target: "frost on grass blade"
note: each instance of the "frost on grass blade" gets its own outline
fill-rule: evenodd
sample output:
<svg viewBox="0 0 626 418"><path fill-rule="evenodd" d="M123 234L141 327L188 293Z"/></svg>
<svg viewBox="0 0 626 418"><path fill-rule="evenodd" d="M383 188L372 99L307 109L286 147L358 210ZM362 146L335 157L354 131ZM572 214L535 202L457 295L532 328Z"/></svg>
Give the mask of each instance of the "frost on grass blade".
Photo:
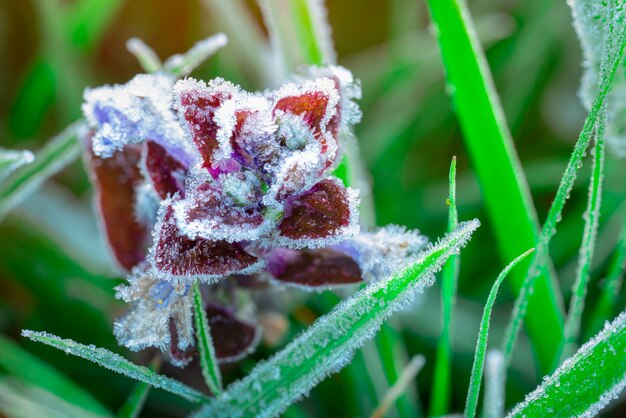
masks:
<svg viewBox="0 0 626 418"><path fill-rule="evenodd" d="M205 381L212 393L216 395L222 392L222 380L217 360L209 323L207 317L201 292L198 284L196 282L193 286L194 312L194 318L197 344L202 372Z"/></svg>
<svg viewBox="0 0 626 418"><path fill-rule="evenodd" d="M0 148L0 183L5 179L13 172L20 167L33 162L35 157L31 151L25 150L12 150Z"/></svg>
<svg viewBox="0 0 626 418"><path fill-rule="evenodd" d="M287 206L285 216L279 225L280 235L277 243L286 247L299 248L307 247L311 248L327 246L346 239L357 234L359 229L358 220L358 199L356 191L344 187L338 179L326 179L319 182L308 191L297 197Z"/></svg>
<svg viewBox="0 0 626 418"><path fill-rule="evenodd" d="M89 150L86 155L88 172L89 170L94 185L96 205L105 235L113 256L119 265L126 270L130 270L145 259L145 253L149 243L150 236L147 227L139 222L135 216L135 192L143 180L138 168L141 152L139 146L132 146L116 152L110 158L102 159Z"/></svg>
<svg viewBox="0 0 626 418"><path fill-rule="evenodd" d="M589 417L597 415L611 400L617 398L626 385L626 310L611 322L606 324L604 329L592 339L583 345L577 353L568 359L550 376L545 377L543 383L532 392L526 396L525 400L514 408L508 417L537 416L546 416L558 413L561 416L572 416Z"/></svg>
<svg viewBox="0 0 626 418"><path fill-rule="evenodd" d="M334 286L358 283L363 281L361 270L357 262L350 256L340 251L329 248L311 250L307 249L297 250L282 248L278 248L273 250L265 257L268 271L278 282L306 288L328 288Z"/></svg>
<svg viewBox="0 0 626 418"><path fill-rule="evenodd" d="M61 350L68 354L74 355L96 363L103 367L139 381L141 381L183 397L191 401L199 401L206 398L203 394L175 380L155 373L146 367L137 365L130 362L121 356L105 349L96 347L92 345L87 346L68 339L63 339L48 333L23 330L22 335L32 340L46 344Z"/></svg>
<svg viewBox="0 0 626 418"><path fill-rule="evenodd" d="M499 418L503 416L504 407L505 389L505 384L504 380L505 372L505 366L503 353L499 349L488 350L486 358L485 373L485 391L483 413L484 418Z"/></svg>
<svg viewBox="0 0 626 418"><path fill-rule="evenodd" d="M185 53L172 56L164 63L163 67L166 72L177 77L183 77L189 74L218 50L224 47L228 43L228 39L226 35L221 32L206 39L197 42L190 50Z"/></svg>
<svg viewBox="0 0 626 418"><path fill-rule="evenodd" d="M270 417L277 416L293 403L308 393L313 387L330 374L338 371L349 363L355 351L374 336L384 321L393 313L411 304L415 295L434 282L434 272L439 270L449 255L457 252L470 238L479 225L478 220L464 223L436 244L431 246L421 254L415 263L392 276L374 283L343 301L329 313L320 318L302 334L277 354L266 361L260 363L244 378L234 383L222 394L196 413L195 417L242 417L247 416Z"/></svg>
<svg viewBox="0 0 626 418"><path fill-rule="evenodd" d="M590 108L605 70L603 66L603 60L605 53L610 57L618 53L619 42L615 42L617 34L626 30L626 22L624 14L624 0L599 1L571 0L570 4L574 21L574 25L582 47L584 73L581 83L580 96L586 108ZM607 97L608 119L606 134L607 143L617 156L626 157L626 113L625 109L626 101L626 74L622 63L622 69L616 73L612 90Z"/></svg>
<svg viewBox="0 0 626 418"><path fill-rule="evenodd" d="M215 241L199 238L193 240L184 235L177 226L171 199L163 202L155 229L155 243L150 250L149 261L151 265L149 272L159 279L175 282L187 282L197 279L206 282L213 282L230 274L251 274L260 270L263 266L263 261L246 252L240 243L231 243L224 241Z"/></svg>

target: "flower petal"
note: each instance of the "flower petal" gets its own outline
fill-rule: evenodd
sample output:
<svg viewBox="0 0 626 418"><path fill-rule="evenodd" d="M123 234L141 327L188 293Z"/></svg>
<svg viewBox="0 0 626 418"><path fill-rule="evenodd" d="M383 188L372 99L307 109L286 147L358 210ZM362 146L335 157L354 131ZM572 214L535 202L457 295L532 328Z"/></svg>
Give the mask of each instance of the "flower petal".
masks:
<svg viewBox="0 0 626 418"><path fill-rule="evenodd" d="M218 78L209 82L208 86L202 82L191 79L180 80L174 87L175 103L187 125L188 131L203 161L203 166L210 171L213 171L214 153L219 147L217 137L220 127L215 119L215 112L224 102L239 93L239 89L230 83Z"/></svg>
<svg viewBox="0 0 626 418"><path fill-rule="evenodd" d="M285 216L279 225L280 235L278 242L280 246L295 248L309 247L310 248L323 247L334 244L357 234L359 229L358 218L358 198L355 190L344 187L339 179L329 178L319 182L306 192L297 197L288 204Z"/></svg>
<svg viewBox="0 0 626 418"><path fill-rule="evenodd" d="M199 237L205 239L218 241L223 240L229 242L251 241L257 239L268 229L269 225L264 222L264 217L254 206L250 207L239 205L221 188L214 184L201 183L191 191L186 199L177 201L173 205L177 222L183 232L191 238ZM240 191L245 186L241 185Z"/></svg>
<svg viewBox="0 0 626 418"><path fill-rule="evenodd" d="M184 194L184 182L186 175L186 167L169 153L166 149L157 143L150 140L146 142L144 152L143 167L154 189L162 200L166 199L169 195L173 195L177 193Z"/></svg>
<svg viewBox="0 0 626 418"><path fill-rule="evenodd" d="M207 282L213 282L230 274L250 274L260 270L264 263L260 260L246 252L240 244L223 241L216 241L199 238L194 240L187 237L179 230L174 217L174 210L171 205L171 200L165 200L161 209L156 228L156 242L150 251L151 273L158 279L180 282L190 282L195 279Z"/></svg>
<svg viewBox="0 0 626 418"><path fill-rule="evenodd" d="M361 269L354 259L342 252L333 249L297 250L280 248L272 250L266 258L268 271L278 281L289 284L304 287L321 287L325 288L334 286L358 283L362 281Z"/></svg>
<svg viewBox="0 0 626 418"><path fill-rule="evenodd" d="M258 344L260 337L259 329L254 325L237 318L234 314L225 308L214 304L209 304L206 308L207 316L214 345L217 359L221 363L233 362L241 359L253 351Z"/></svg>
<svg viewBox="0 0 626 418"><path fill-rule="evenodd" d="M115 152L112 157L103 159L94 154L90 149L87 155L87 164L95 190L96 205L99 210L100 220L113 255L119 265L126 270L130 270L145 259L146 249L149 244L150 234L146 226L137 221L135 214L135 189L143 182L138 166L141 156L140 148L136 146L127 146L121 151Z"/></svg>

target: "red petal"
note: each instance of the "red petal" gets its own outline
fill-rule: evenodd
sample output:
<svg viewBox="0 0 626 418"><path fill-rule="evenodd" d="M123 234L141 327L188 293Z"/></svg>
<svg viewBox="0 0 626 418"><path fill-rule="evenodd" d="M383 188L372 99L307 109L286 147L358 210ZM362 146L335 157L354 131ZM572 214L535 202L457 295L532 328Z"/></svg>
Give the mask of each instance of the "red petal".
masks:
<svg viewBox="0 0 626 418"><path fill-rule="evenodd" d="M264 220L263 215L258 211L235 205L220 189L211 184L203 183L188 195L187 199L177 204L176 212L179 222L183 221L188 229L183 229L192 236L198 235L206 239L234 241L247 241L257 239L261 233L260 228Z"/></svg>
<svg viewBox="0 0 626 418"><path fill-rule="evenodd" d="M206 307L207 317L209 322L211 337L212 337L217 357L220 362L229 362L236 361L244 357L252 351L258 343L260 334L257 327L241 320L228 310L220 306L211 304Z"/></svg>
<svg viewBox="0 0 626 418"><path fill-rule="evenodd" d="M186 171L185 166L167 152L165 148L153 141L146 141L144 161L146 171L156 192L162 200L166 199L169 195L173 195L177 193L184 197L184 179L186 175Z"/></svg>
<svg viewBox="0 0 626 418"><path fill-rule="evenodd" d="M293 240L304 239L319 239L334 236L340 233L351 224L352 212L356 208L352 208L347 189L337 179L325 179L314 185L311 189L297 197L287 209L285 217L280 224L279 228L282 236Z"/></svg>
<svg viewBox="0 0 626 418"><path fill-rule="evenodd" d="M188 123L188 127L193 140L203 160L203 166L210 170L212 167L212 159L213 153L218 147L217 134L219 127L214 119L216 109L226 100L230 99L232 95L228 90L217 90L201 89L197 89L185 90L180 93L180 103L183 109L183 117Z"/></svg>
<svg viewBox="0 0 626 418"><path fill-rule="evenodd" d="M357 283L362 282L362 274L359 266L353 258L341 252L332 249L298 250L280 248L272 251L267 258L267 269L274 278L282 282L309 287L325 287Z"/></svg>
<svg viewBox="0 0 626 418"><path fill-rule="evenodd" d="M246 274L262 267L261 262L255 257L246 252L240 244L223 241L213 241L200 238L193 240L182 234L175 223L173 208L169 205L165 209L157 228L157 242L152 250L152 264L153 274L159 278L167 280L187 279L191 280L196 278L207 281L215 280L227 275L238 273Z"/></svg>
<svg viewBox="0 0 626 418"><path fill-rule="evenodd" d="M106 237L115 258L121 267L129 271L136 265L144 260L150 236L149 230L137 221L134 207L135 189L143 180L139 170L139 164L141 156L140 147L126 146L123 150L115 153L112 157L104 159L97 156L90 150L88 154L88 166L95 189L96 202Z"/></svg>

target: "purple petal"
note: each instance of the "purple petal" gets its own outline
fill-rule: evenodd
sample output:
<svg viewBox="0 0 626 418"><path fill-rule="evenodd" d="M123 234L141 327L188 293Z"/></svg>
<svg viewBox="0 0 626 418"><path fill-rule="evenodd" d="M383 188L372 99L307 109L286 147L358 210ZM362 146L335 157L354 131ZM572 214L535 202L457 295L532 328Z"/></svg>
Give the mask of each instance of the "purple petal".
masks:
<svg viewBox="0 0 626 418"><path fill-rule="evenodd" d="M333 249L297 250L279 248L272 251L266 258L268 272L278 281L294 285L309 287L327 287L358 283L362 281L361 269L355 260L344 253Z"/></svg>
<svg viewBox="0 0 626 418"><path fill-rule="evenodd" d="M338 179L325 179L314 185L311 189L297 197L289 204L284 218L279 226L281 236L279 242L287 246L300 248L305 247L321 247L333 244L358 233L357 210L358 200L352 191L345 188Z"/></svg>
<svg viewBox="0 0 626 418"><path fill-rule="evenodd" d="M231 312L225 308L214 304L209 304L206 309L210 330L216 353L219 362L233 362L241 359L253 351L258 344L260 335L258 328L252 324L239 319Z"/></svg>
<svg viewBox="0 0 626 418"><path fill-rule="evenodd" d="M152 273L159 279L174 281L183 281L196 279L211 282L230 274L249 274L257 271L263 266L263 262L245 251L240 244L223 241L216 241L199 238L192 240L180 232L174 217L174 211L169 201L165 200L156 229L157 240L151 251Z"/></svg>
<svg viewBox="0 0 626 418"><path fill-rule="evenodd" d="M176 159L163 147L157 143L152 141L146 141L144 152L144 167L153 186L159 197L163 200L169 196L178 193L184 196L184 180L186 176L186 167Z"/></svg>
<svg viewBox="0 0 626 418"><path fill-rule="evenodd" d="M114 257L119 265L126 270L130 270L145 259L146 250L149 243L150 235L148 229L136 219L134 209L135 189L143 180L138 167L141 156L140 148L136 146L127 146L121 151L116 152L109 158L101 158L95 155L91 150L87 153L88 167L95 190L95 198L104 232Z"/></svg>

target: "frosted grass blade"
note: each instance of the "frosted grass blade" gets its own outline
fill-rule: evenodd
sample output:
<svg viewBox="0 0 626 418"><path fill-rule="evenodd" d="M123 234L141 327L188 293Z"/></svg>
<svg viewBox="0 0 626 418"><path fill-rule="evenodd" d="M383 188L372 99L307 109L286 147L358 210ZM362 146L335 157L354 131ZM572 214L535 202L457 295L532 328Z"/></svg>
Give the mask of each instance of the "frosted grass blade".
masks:
<svg viewBox="0 0 626 418"><path fill-rule="evenodd" d="M68 354L74 355L93 362L105 368L139 381L150 384L150 385L173 393L194 402L206 399L205 395L173 379L155 373L146 367L137 365L130 362L121 356L105 349L92 346L87 346L68 339L64 339L44 332L38 332L27 330L23 330L22 335L32 340L54 347L63 351Z"/></svg>
<svg viewBox="0 0 626 418"><path fill-rule="evenodd" d="M336 57L335 56L330 35L330 29L326 19L326 12L322 0L290 0L293 16L294 26L303 59L306 63L317 65L334 62Z"/></svg>
<svg viewBox="0 0 626 418"><path fill-rule="evenodd" d="M0 184L12 173L18 168L34 161L34 155L31 151L25 150L9 150L0 148Z"/></svg>
<svg viewBox="0 0 626 418"><path fill-rule="evenodd" d="M603 284L601 294L591 317L590 324L592 335L600 330L605 322L609 318L614 314L616 304L617 304L619 293L626 268L626 220L625 220L616 246L608 268L608 272Z"/></svg>
<svg viewBox="0 0 626 418"><path fill-rule="evenodd" d="M486 357L485 376L485 391L483 411L484 418L499 418L503 416L505 396L504 367L504 358L501 350L493 349L488 352Z"/></svg>
<svg viewBox="0 0 626 418"><path fill-rule="evenodd" d="M85 128L84 122L76 122L68 127L44 146L41 150L37 152L34 161L30 164L17 171L13 175L0 185L0 221L12 209L20 203L46 180L60 171L79 156L81 149L79 144L78 137Z"/></svg>
<svg viewBox="0 0 626 418"><path fill-rule="evenodd" d="M446 76L467 149L478 178L489 218L495 232L499 252L503 259L510 260L529 248L537 246L539 223L528 186L509 131L483 50L477 37L474 25L464 2L459 0L428 0L428 4L444 64ZM527 324L528 332L542 370L547 371L551 368L561 343L563 319L560 295L549 269L544 269L535 287ZM520 269L512 275L513 288L518 292L522 290L525 269Z"/></svg>
<svg viewBox="0 0 626 418"><path fill-rule="evenodd" d="M193 285L194 309L194 321L202 374L207 385L214 395L219 395L223 391L221 375L210 331L209 324L205 310L201 292L197 282Z"/></svg>
<svg viewBox="0 0 626 418"><path fill-rule="evenodd" d="M531 253L535 250L533 248L520 255L506 266L504 270L500 273L492 287L486 303L481 321L470 380L470 384L465 408L464 417L475 418L483 373L484 363L486 352L491 314L499 288L504 279L511 270Z"/></svg>
<svg viewBox="0 0 626 418"><path fill-rule="evenodd" d="M90 394L59 371L23 349L7 338L0 334L0 370L8 376L16 377L53 394L73 405L80 406L83 410L100 417L112 417L111 413Z"/></svg>
<svg viewBox="0 0 626 418"><path fill-rule="evenodd" d="M411 266L392 276L368 286L340 303L329 313L319 318L304 332L278 353L266 361L259 363L247 376L231 385L224 393L213 399L195 414L195 418L228 416L233 418L247 416L270 417L277 416L291 404L304 396L317 384L329 375L338 371L348 364L356 349L375 336L378 329L391 314L411 304L415 295L433 283L435 274L449 256L465 245L480 224L478 219L460 224L458 228L421 254Z"/></svg>
<svg viewBox="0 0 626 418"><path fill-rule="evenodd" d="M162 63L156 52L141 39L133 37L127 40L126 45L126 49L136 58L143 70L147 73L154 73L158 71L162 68Z"/></svg>
<svg viewBox="0 0 626 418"><path fill-rule="evenodd" d="M604 328L599 334L583 345L577 353L568 359L550 376L546 377L541 385L528 395L522 403L518 404L508 416L512 417L552 415L558 411L559 416L572 416L589 417L594 416L613 399L617 397L626 385L626 331L626 310Z"/></svg>
<svg viewBox="0 0 626 418"><path fill-rule="evenodd" d="M372 414L370 418L383 418L389 408L402 394L407 388L407 387L415 378L425 363L425 357L418 355L413 357L396 382L388 391L383 398L380 404Z"/></svg>
<svg viewBox="0 0 626 418"><path fill-rule="evenodd" d="M449 406L451 391L451 341L453 333L453 326L452 321L460 267L460 257L452 254L447 261L443 269L441 287L442 295L442 329L438 344L434 375L433 390L429 415L434 416L447 415ZM448 231L454 230L458 224L458 216L456 204L456 157L453 157L449 173L449 196L447 201L448 207Z"/></svg>
<svg viewBox="0 0 626 418"><path fill-rule="evenodd" d="M579 253L577 275L572 290L570 305L564 328L564 346L561 356L562 360L570 356L575 352L577 340L580 334L581 321L584 308L588 284L590 279L591 269L598 231L602 193L602 185L604 174L604 127L607 116L603 116L597 129L591 180L590 181L587 208L584 216L585 222L582 241Z"/></svg>
<svg viewBox="0 0 626 418"><path fill-rule="evenodd" d="M503 344L503 350L506 364L508 364L520 329L526 315L529 305L530 296L533 290L536 294L535 281L547 268L549 260L549 246L551 239L556 232L556 225L559 220L566 201L572 188L586 151L600 119L607 95L610 90L617 69L620 65L626 42L626 31L622 30L615 31L615 27L611 25L610 33L615 36L609 39L611 44L606 49L603 76L598 91L582 129L560 183L544 224L537 246L537 250L527 276L516 300L511 320L507 330ZM555 364L551 364L549 368L553 368Z"/></svg>
<svg viewBox="0 0 626 418"><path fill-rule="evenodd" d="M138 418L143 408L151 386L144 382L137 382L126 401L116 416L119 418Z"/></svg>
<svg viewBox="0 0 626 418"><path fill-rule="evenodd" d="M168 73L178 78L189 75L192 71L204 62L217 51L227 45L228 39L226 35L222 33L218 33L197 43L185 53L171 56L163 65L163 69Z"/></svg>

